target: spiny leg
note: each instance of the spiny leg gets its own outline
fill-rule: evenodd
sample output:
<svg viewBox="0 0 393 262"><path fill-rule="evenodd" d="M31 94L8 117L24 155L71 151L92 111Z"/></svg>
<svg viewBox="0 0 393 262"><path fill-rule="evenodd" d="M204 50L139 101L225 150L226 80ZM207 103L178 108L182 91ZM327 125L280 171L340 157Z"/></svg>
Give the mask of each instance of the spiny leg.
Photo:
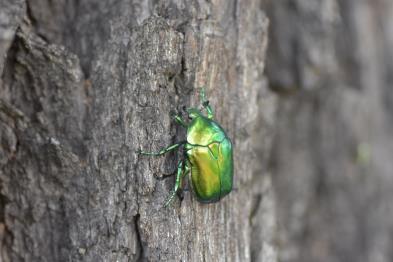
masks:
<svg viewBox="0 0 393 262"><path fill-rule="evenodd" d="M158 180L163 180L171 176L172 176L176 175L177 171L177 167L175 170L170 173L165 173L160 176L155 176L157 175L153 176ZM177 157L175 158L180 159L179 156L180 154L179 153L181 152L177 151L176 153Z"/></svg>
<svg viewBox="0 0 393 262"><path fill-rule="evenodd" d="M183 118L179 115L175 113L173 113L172 116L173 119L179 124L186 128L187 128L188 125L187 124Z"/></svg>
<svg viewBox="0 0 393 262"><path fill-rule="evenodd" d="M184 165L185 161L179 161L177 172L175 185L173 189L165 202L164 207L168 207L170 205L174 198L181 189L182 191L183 181L184 177L185 177L190 170L190 169L187 163L185 164Z"/></svg>
<svg viewBox="0 0 393 262"><path fill-rule="evenodd" d="M158 152L145 152L141 150L140 150L136 152L142 155L155 156L159 156L174 150L180 146L186 143L187 142L183 141L178 143L167 147L162 149Z"/></svg>
<svg viewBox="0 0 393 262"><path fill-rule="evenodd" d="M209 119L213 119L214 116L213 111L213 110L209 104L209 102L206 98L205 92L204 88L201 88L200 91L200 99L202 103L203 106L207 112L208 117Z"/></svg>

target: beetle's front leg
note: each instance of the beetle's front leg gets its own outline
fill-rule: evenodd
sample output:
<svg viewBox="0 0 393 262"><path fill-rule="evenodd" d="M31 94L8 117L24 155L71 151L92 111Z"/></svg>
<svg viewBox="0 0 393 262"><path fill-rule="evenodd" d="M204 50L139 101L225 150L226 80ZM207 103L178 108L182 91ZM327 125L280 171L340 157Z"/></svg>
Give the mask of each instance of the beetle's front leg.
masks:
<svg viewBox="0 0 393 262"><path fill-rule="evenodd" d="M177 114L173 112L172 111L171 116L176 122L177 123L180 125L181 125L186 128L187 128L188 125L187 124L181 116L182 115Z"/></svg>
<svg viewBox="0 0 393 262"><path fill-rule="evenodd" d="M183 184L183 180L186 175L190 170L188 165L183 163L185 162L183 161L179 161L177 172L175 185L173 189L165 202L164 207L168 207L171 203L176 195L178 193L182 190Z"/></svg>
<svg viewBox="0 0 393 262"><path fill-rule="evenodd" d="M159 156L174 150L180 146L186 143L187 142L183 141L176 144L169 146L165 148L164 148L158 152L145 152L141 150L139 150L136 152L142 155L155 156Z"/></svg>
<svg viewBox="0 0 393 262"><path fill-rule="evenodd" d="M205 90L206 89L202 88L200 90L200 99L202 103L203 106L207 112L207 116L209 119L213 119L214 116L213 111L213 110L209 104L209 101L206 99Z"/></svg>

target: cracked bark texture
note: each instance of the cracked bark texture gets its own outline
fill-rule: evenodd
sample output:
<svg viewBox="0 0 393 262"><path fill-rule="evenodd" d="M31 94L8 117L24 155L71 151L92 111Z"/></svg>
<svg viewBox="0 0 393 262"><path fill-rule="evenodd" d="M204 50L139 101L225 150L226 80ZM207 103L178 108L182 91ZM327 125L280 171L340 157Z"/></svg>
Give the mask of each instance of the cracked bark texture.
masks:
<svg viewBox="0 0 393 262"><path fill-rule="evenodd" d="M275 261L277 256L274 243L275 219L273 190L267 164L270 155L277 98L267 87L263 73L267 43L267 19L259 0L239 1L125 1L5 0L0 3L0 142L0 242L0 261L248 261L252 260ZM138 149L157 150L183 138L186 133L170 119L170 112L182 106L199 105L197 87L205 86L217 119L227 131L235 146L235 191L219 203L208 205L199 204L189 192L185 192L183 202L176 200L172 208L163 209L162 205L174 183L174 177L157 180L175 170L178 157L175 153L159 158L140 157L134 152Z"/></svg>
<svg viewBox="0 0 393 262"><path fill-rule="evenodd" d="M216 0L212 1L190 0L137 1L113 0L56 1L42 0L1 0L0 8L0 261L323 261L391 261L393 257L393 189L393 117L392 77L393 73L393 3L388 0ZM178 157L174 152L158 159L137 156L134 151L141 148L154 151L184 138L186 132L169 118L171 111L199 103L196 89L204 85L217 118L233 140L235 151L235 191L218 203L209 205L199 204L188 190L182 202L177 199L169 210L160 208L174 183L174 178L165 176L175 170Z"/></svg>

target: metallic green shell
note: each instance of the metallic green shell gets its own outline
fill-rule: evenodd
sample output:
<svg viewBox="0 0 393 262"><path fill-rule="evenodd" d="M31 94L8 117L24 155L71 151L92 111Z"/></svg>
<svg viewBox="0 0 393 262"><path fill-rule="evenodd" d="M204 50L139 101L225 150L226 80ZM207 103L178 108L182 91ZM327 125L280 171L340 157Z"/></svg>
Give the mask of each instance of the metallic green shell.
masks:
<svg viewBox="0 0 393 262"><path fill-rule="evenodd" d="M191 164L191 175L192 187L199 201L206 203L218 201L226 195L232 190L233 178L233 164L232 143L218 123L201 115L193 119L188 128L187 133L187 142L186 149L188 158Z"/></svg>

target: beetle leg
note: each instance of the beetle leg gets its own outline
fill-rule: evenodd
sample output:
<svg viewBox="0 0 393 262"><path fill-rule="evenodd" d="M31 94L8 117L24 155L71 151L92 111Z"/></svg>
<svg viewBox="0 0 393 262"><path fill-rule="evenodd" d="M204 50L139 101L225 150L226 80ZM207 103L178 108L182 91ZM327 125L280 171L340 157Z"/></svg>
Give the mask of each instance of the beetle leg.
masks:
<svg viewBox="0 0 393 262"><path fill-rule="evenodd" d="M173 118L176 122L177 123L187 128L188 125L187 124L182 117L181 114L175 113L177 112L172 111L171 114L171 118Z"/></svg>
<svg viewBox="0 0 393 262"><path fill-rule="evenodd" d="M174 150L185 143L187 143L184 141L167 147L163 149L158 152L145 152L140 150L136 152L142 155L154 156L158 156L162 155L166 153Z"/></svg>
<svg viewBox="0 0 393 262"><path fill-rule="evenodd" d="M204 88L201 88L200 93L200 99L201 101L203 106L207 112L208 117L209 119L213 119L214 113L213 115L213 110L209 104L209 102L206 98L205 92Z"/></svg>
<svg viewBox="0 0 393 262"><path fill-rule="evenodd" d="M174 115L173 117L177 123L181 125L186 128L187 128L187 124L182 117L178 115Z"/></svg>
<svg viewBox="0 0 393 262"><path fill-rule="evenodd" d="M182 189L183 185L183 181L184 177L188 174L189 170L190 170L187 164L184 164L184 161L180 161L178 165L178 166L175 185L174 189L173 189L165 202L164 207L168 207L171 203L178 192L179 193Z"/></svg>
<svg viewBox="0 0 393 262"><path fill-rule="evenodd" d="M183 172L184 163L183 161L179 161L177 171L176 180L174 188L171 192L166 201L165 202L164 207L168 207L171 203L176 195L181 185Z"/></svg>

